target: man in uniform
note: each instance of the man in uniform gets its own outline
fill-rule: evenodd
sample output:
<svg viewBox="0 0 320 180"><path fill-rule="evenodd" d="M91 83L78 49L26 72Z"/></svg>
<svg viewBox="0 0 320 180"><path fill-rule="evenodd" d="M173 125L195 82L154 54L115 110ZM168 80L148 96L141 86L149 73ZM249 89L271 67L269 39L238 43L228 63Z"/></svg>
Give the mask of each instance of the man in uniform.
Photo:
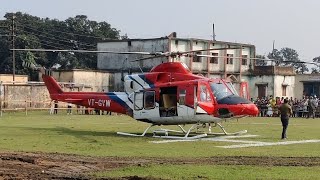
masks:
<svg viewBox="0 0 320 180"><path fill-rule="evenodd" d="M284 99L284 103L280 105L279 109L282 125L283 127L281 139L284 140L287 138L286 133L287 128L289 123L289 118L291 114L292 116L292 109L290 105L288 104L288 100L286 99Z"/></svg>

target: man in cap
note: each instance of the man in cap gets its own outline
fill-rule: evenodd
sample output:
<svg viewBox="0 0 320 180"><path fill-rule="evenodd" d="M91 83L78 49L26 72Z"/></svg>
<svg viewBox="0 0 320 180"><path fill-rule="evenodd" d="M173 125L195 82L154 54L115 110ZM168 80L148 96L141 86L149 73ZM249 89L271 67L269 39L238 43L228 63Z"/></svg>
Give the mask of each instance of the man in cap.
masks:
<svg viewBox="0 0 320 180"><path fill-rule="evenodd" d="M290 105L288 103L288 99L284 99L284 103L280 105L279 109L282 125L283 128L282 133L281 139L283 140L287 139L286 133L289 122L289 118L291 114L292 116L292 109Z"/></svg>

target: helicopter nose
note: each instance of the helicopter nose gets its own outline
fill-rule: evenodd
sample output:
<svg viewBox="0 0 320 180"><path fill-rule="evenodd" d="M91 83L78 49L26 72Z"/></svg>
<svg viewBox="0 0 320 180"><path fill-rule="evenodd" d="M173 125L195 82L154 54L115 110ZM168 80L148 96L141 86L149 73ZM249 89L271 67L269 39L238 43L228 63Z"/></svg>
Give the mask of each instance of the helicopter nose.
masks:
<svg viewBox="0 0 320 180"><path fill-rule="evenodd" d="M256 105L254 104L245 104L244 107L245 105L245 110L244 114L251 115L249 116L254 116L258 115L259 111Z"/></svg>
<svg viewBox="0 0 320 180"><path fill-rule="evenodd" d="M240 116L244 115L247 116L247 115L252 116L256 116L259 112L257 106L250 101L246 99L239 96L233 95L234 96L229 96L218 101L218 104L223 104L228 106L228 111L232 112L235 116L239 115ZM223 108L221 109L225 109L227 108Z"/></svg>

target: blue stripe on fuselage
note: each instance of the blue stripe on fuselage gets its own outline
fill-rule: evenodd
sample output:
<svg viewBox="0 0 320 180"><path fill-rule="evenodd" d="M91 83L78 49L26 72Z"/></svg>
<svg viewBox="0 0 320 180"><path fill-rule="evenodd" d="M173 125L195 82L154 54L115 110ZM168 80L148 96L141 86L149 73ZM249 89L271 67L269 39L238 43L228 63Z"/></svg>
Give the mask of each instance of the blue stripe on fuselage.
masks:
<svg viewBox="0 0 320 180"><path fill-rule="evenodd" d="M145 75L137 75L142 79L152 88L156 87L154 85L154 83L147 79Z"/></svg>

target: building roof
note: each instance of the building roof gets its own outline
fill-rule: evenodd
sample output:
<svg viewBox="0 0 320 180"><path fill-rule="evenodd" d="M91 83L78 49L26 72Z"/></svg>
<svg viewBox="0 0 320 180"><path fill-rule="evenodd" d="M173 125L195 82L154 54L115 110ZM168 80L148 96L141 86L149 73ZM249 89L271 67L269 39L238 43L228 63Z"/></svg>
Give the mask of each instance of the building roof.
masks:
<svg viewBox="0 0 320 180"><path fill-rule="evenodd" d="M171 37L165 36L167 37L153 38L145 38L129 39L125 39L119 40L115 39L105 40L100 41L97 43L114 42L120 42L137 41L142 41L159 40L165 40L169 39L173 40L190 41L194 41L207 42L209 41L213 43L227 44L232 45L239 45L251 47L253 47L255 46L251 44L241 43L232 42L211 40L206 39L192 38L183 38Z"/></svg>

